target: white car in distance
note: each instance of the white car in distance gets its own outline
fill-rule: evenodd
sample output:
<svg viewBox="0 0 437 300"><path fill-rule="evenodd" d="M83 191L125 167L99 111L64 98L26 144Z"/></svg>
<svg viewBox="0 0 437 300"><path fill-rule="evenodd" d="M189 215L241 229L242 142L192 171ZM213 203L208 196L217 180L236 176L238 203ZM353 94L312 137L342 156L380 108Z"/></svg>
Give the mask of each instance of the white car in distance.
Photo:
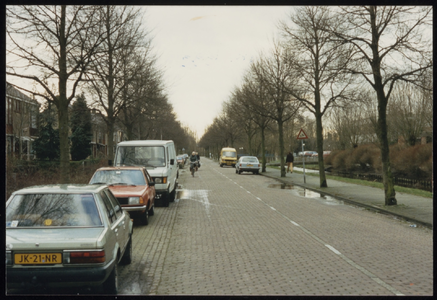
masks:
<svg viewBox="0 0 437 300"><path fill-rule="evenodd" d="M236 168L236 172L237 174L241 174L243 172L251 172L254 174L259 174L260 164L260 163L257 157L253 156L243 156L237 161Z"/></svg>

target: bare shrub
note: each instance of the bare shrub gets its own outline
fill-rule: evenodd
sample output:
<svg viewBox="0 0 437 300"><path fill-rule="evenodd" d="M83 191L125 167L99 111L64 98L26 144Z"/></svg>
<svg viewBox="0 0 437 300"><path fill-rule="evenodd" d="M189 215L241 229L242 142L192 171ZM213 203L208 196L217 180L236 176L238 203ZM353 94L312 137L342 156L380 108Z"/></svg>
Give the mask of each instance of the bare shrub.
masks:
<svg viewBox="0 0 437 300"><path fill-rule="evenodd" d="M403 149L398 149L394 148L391 154L391 159L393 167L398 173L404 176L419 178L423 177L430 176L432 172L432 144L426 144L424 145L417 145Z"/></svg>
<svg viewBox="0 0 437 300"><path fill-rule="evenodd" d="M340 151L341 150L333 150L335 151L331 151L331 152L328 156L324 157L324 163L327 165L331 165L333 164L333 160L335 157Z"/></svg>
<svg viewBox="0 0 437 300"><path fill-rule="evenodd" d="M342 170L347 169L346 161L352 150L353 149L347 149L349 150L344 150L337 153L336 154L333 158L332 161L333 168L338 170Z"/></svg>
<svg viewBox="0 0 437 300"><path fill-rule="evenodd" d="M6 192L6 200L11 195L13 191L32 186L50 184L58 184L61 182L60 177L59 162L41 161L32 162L36 168L32 168L33 172L25 171L22 168L18 169L23 162L18 160L8 159L6 173L7 173ZM86 163L78 162L70 162L70 183L79 184L87 184L97 168L107 166L108 164L106 158L98 161L86 161Z"/></svg>

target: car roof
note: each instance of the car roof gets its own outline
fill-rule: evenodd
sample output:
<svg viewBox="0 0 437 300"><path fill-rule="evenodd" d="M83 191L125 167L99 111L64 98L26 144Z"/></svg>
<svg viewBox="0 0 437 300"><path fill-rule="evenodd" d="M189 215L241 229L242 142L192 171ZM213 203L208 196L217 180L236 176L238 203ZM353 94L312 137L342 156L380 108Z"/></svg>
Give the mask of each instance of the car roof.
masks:
<svg viewBox="0 0 437 300"><path fill-rule="evenodd" d="M49 184L47 185L42 185L27 187L13 192L13 194L49 194L47 193L56 194L62 194L85 193L97 193L108 186L104 185L76 184Z"/></svg>
<svg viewBox="0 0 437 300"><path fill-rule="evenodd" d="M240 159L243 158L256 158L257 160L257 157L255 156L241 156Z"/></svg>
<svg viewBox="0 0 437 300"><path fill-rule="evenodd" d="M132 140L130 141L124 141L117 144L117 146L162 146L164 145L173 143L173 141L171 140Z"/></svg>

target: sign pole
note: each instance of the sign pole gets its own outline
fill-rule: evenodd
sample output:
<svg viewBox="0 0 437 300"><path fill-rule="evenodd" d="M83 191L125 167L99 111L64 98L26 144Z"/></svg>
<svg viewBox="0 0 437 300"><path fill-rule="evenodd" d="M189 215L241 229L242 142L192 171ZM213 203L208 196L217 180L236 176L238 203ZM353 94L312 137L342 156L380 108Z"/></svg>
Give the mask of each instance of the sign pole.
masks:
<svg viewBox="0 0 437 300"><path fill-rule="evenodd" d="M303 141L304 139L308 139L308 137L305 132L304 132L302 128L301 128L298 134L297 139L302 141L302 156L303 167L304 183L306 183L305 170L305 160L304 149L304 145Z"/></svg>
<svg viewBox="0 0 437 300"><path fill-rule="evenodd" d="M305 170L305 159L304 150L304 146L303 139L301 140L302 144L302 151L303 159L302 157L303 163L303 169L304 183L306 183Z"/></svg>

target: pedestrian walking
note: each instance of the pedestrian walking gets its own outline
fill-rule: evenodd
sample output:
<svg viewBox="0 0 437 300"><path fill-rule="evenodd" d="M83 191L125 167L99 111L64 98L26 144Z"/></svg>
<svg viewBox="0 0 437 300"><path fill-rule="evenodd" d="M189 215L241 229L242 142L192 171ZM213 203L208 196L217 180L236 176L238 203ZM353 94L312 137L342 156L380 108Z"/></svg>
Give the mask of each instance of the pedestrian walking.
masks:
<svg viewBox="0 0 437 300"><path fill-rule="evenodd" d="M287 172L289 173L293 173L293 167L294 157L292 152L290 151L287 155L286 160L287 168Z"/></svg>

